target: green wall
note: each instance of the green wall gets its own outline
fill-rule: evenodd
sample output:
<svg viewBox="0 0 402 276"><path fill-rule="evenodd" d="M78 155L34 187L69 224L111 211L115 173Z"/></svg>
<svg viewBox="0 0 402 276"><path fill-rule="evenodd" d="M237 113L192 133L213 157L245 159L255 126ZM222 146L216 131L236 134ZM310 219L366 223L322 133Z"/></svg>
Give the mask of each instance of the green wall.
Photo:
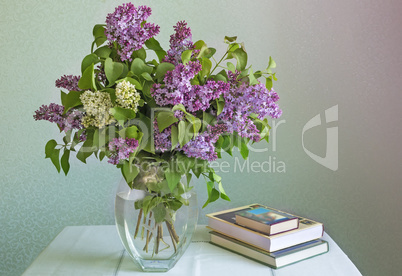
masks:
<svg viewBox="0 0 402 276"><path fill-rule="evenodd" d="M402 5L396 1L315 1L311 0L277 1L160 1L133 2L151 6L153 10L150 20L161 25L161 32L157 38L166 49L173 25L180 20L186 20L193 30L193 41L202 39L222 53L224 48L222 41L225 35L237 35L240 41L245 41L250 63L256 68L266 68L268 55L272 55L277 63L278 81L275 86L281 98L280 103L284 113L276 132L276 147L261 144L250 156L250 163L271 161L271 172L253 172L225 155L222 161L231 164L229 169L221 168L223 179L232 201L213 204L202 210L199 223L206 224L205 214L213 211L258 202L324 222L327 231L341 247L364 275L398 275L402 268L400 260L402 192L400 170L402 151L399 143L401 131L401 99L402 40L400 11ZM109 164L92 159L85 166L77 160L72 163L69 176L59 175L49 161L44 159L44 146L47 140L58 136L57 127L46 122L34 122L32 115L40 105L59 101L59 90L54 87L54 81L64 74L80 74L80 61L90 50L92 26L104 22L106 15L122 2L108 1L20 1L0 0L0 108L1 112L0 159L0 275L9 276L20 275L50 241L67 225L113 224L114 191L120 179L120 172ZM339 127L339 168L335 171L329 170L311 159L302 148L302 129L310 119L338 104L338 121L330 123L327 127ZM313 153L324 156L326 147L326 124L305 133L304 146ZM202 205L206 192L204 181L197 181L196 185ZM274 166L285 166L286 172L273 171Z"/></svg>

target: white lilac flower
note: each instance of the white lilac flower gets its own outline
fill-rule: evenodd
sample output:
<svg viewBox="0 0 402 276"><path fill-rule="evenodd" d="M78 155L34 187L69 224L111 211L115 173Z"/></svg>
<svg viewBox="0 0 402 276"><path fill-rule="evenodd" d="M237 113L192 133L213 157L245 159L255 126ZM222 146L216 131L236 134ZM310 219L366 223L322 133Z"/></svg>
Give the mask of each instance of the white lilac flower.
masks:
<svg viewBox="0 0 402 276"><path fill-rule="evenodd" d="M86 113L82 119L82 123L86 129L88 126L93 126L101 128L115 121L110 111L113 106L111 101L110 94L106 92L102 92L98 91L94 92L88 90L83 93L80 97L81 101L83 104L84 109Z"/></svg>
<svg viewBox="0 0 402 276"><path fill-rule="evenodd" d="M134 110L136 112L138 111L138 107L140 99L140 95L136 90L134 85L127 81L123 80L117 84L115 93L116 95L116 103L121 107Z"/></svg>

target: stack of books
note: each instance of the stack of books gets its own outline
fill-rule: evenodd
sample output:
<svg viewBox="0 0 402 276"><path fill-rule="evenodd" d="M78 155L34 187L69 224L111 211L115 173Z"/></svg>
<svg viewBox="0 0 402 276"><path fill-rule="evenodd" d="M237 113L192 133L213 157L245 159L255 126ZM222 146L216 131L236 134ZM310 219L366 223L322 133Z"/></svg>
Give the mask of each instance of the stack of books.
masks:
<svg viewBox="0 0 402 276"><path fill-rule="evenodd" d="M291 264L325 253L329 250L327 242L320 239L324 232L323 224L312 220L297 216L268 207L258 204L253 204L234 209L208 214L208 227L212 230L211 235L211 243L252 259L276 269Z"/></svg>

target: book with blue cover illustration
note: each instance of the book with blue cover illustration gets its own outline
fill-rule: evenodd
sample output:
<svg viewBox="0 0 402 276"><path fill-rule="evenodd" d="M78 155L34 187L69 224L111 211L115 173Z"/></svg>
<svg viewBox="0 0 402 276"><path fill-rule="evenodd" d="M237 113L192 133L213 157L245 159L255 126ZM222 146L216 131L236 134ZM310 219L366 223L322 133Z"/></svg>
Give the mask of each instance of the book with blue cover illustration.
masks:
<svg viewBox="0 0 402 276"><path fill-rule="evenodd" d="M235 213L236 219L236 223L254 230L270 235L276 234L295 229L298 227L298 218L289 214L261 206L256 205L256 208L252 208L248 210L243 210Z"/></svg>

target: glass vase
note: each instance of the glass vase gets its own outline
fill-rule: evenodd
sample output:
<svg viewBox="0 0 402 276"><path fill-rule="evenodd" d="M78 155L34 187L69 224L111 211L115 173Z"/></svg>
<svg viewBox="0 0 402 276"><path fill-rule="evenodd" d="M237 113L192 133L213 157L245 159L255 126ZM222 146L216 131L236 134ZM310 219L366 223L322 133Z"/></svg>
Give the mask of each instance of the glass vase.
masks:
<svg viewBox="0 0 402 276"><path fill-rule="evenodd" d="M127 252L131 257L140 267L144 272L165 272L171 269L178 261L188 247L197 224L198 216L198 209L196 193L190 189L189 181L183 177L174 191L172 192L168 189L167 182L157 168L150 172L142 172L135 178L131 188L123 178L116 192L115 207L115 216L116 226L121 240Z"/></svg>

